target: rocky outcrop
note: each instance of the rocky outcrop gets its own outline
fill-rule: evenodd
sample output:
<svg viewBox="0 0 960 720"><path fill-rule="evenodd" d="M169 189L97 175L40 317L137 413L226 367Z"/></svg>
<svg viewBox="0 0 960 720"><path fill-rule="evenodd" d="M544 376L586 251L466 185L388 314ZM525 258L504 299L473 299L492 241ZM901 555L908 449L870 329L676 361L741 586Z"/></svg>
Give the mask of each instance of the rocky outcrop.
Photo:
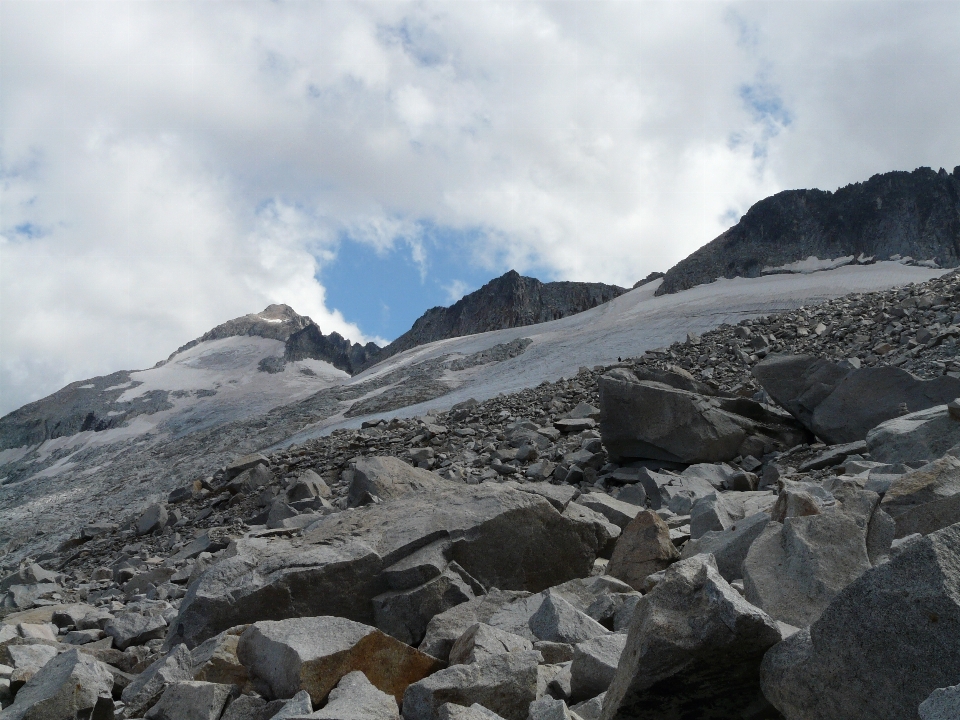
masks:
<svg viewBox="0 0 960 720"><path fill-rule="evenodd" d="M960 166L952 174L923 167L911 172L892 172L873 176L868 181L849 185L832 192L817 190L791 190L780 192L753 205L737 224L668 270L657 294L673 293L720 278L759 277L764 270L805 260L812 256L822 259L869 257L880 261L906 255L919 260L936 260L940 266L952 267L960 263Z"/></svg>

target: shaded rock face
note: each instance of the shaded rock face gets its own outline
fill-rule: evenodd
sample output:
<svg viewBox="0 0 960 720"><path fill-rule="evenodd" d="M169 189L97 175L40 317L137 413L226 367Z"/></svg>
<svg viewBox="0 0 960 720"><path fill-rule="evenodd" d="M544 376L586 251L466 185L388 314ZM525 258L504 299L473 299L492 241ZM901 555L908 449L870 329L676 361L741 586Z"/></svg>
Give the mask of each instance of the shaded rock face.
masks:
<svg viewBox="0 0 960 720"><path fill-rule="evenodd" d="M751 371L767 393L812 432L829 444L849 443L865 439L869 431L884 422L904 414L904 408L911 413L947 403L960 395L960 379L944 376L931 380L922 380L899 368L885 367L850 369L829 361L806 355L770 355Z"/></svg>
<svg viewBox="0 0 960 720"><path fill-rule="evenodd" d="M764 659L762 669L763 694L790 720L846 720L864 717L889 720L917 717L917 708L936 688L947 687L960 676L960 541L960 523L918 540L890 561L871 570L841 591L812 626L773 648Z"/></svg>
<svg viewBox="0 0 960 720"><path fill-rule="evenodd" d="M913 462L921 460L933 460L941 456L956 445L960 444L960 421L951 415L946 405L939 405L934 407L889 420L872 429L867 436L867 446L872 458L877 461L889 463Z"/></svg>
<svg viewBox="0 0 960 720"><path fill-rule="evenodd" d="M782 638L777 625L768 615L745 601L719 574L711 556L699 555L674 564L666 571L664 580L638 603L616 674L604 698L601 719L630 718L657 720L678 720L691 717L734 717L755 718L774 717L760 690L760 663L765 652ZM711 715L702 715L703 708L710 708Z"/></svg>
<svg viewBox="0 0 960 720"><path fill-rule="evenodd" d="M431 308L416 321L411 329L386 346L373 362L377 362L405 350L437 340L502 329L525 326L558 319L584 311L613 299L629 290L625 288L597 283L565 282L543 283L537 279L521 276L515 271L511 271L491 281L478 290L465 296L452 306Z"/></svg>
<svg viewBox="0 0 960 720"><path fill-rule="evenodd" d="M721 278L760 276L765 267L781 266L814 256L821 259L863 255L886 261L896 255L925 260L935 259L944 267L956 266L960 261L960 166L950 174L922 167L912 172L892 172L873 176L866 182L849 185L834 192L815 190L789 190L764 199L752 206L737 224L669 270L656 294L673 293Z"/></svg>
<svg viewBox="0 0 960 720"><path fill-rule="evenodd" d="M318 359L328 361L335 367L345 371L352 375L374 362L380 350L379 346L371 342L363 346L358 343L352 343L335 332L325 336L317 325L312 323L290 335L285 344L284 360L293 361L307 359Z"/></svg>
<svg viewBox="0 0 960 720"><path fill-rule="evenodd" d="M642 380L631 371L620 368L601 377L599 381L601 411L600 430L604 445L612 461L628 458L642 458L685 463L721 462L752 453L743 451L757 445L760 453L791 447L807 440L807 433L789 418L771 412L758 403L742 398L708 396L655 381Z"/></svg>

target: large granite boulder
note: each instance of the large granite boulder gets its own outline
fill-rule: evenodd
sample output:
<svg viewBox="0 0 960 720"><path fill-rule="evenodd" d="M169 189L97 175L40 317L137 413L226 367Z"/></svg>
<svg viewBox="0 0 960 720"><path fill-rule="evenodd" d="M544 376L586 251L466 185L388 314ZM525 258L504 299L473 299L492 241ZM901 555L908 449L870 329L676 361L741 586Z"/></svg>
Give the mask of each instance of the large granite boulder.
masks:
<svg viewBox="0 0 960 720"><path fill-rule="evenodd" d="M891 419L876 426L866 436L867 448L873 461L893 464L920 461L929 461L940 457L952 448L960 444L960 421L951 415L946 404Z"/></svg>
<svg viewBox="0 0 960 720"><path fill-rule="evenodd" d="M2 720L51 720L56 718L97 717L97 712L103 713L101 717L113 717L113 706L111 696L114 680L106 665L77 649L62 653L45 664L17 693L14 704L0 712Z"/></svg>
<svg viewBox="0 0 960 720"><path fill-rule="evenodd" d="M762 681L764 694L788 720L848 720L867 717L873 720L900 720L917 717L917 708L935 689L952 685L960 675L960 560L960 523L931 534L909 545L888 562L871 569L841 591L807 631L801 631L772 649L763 660Z"/></svg>
<svg viewBox="0 0 960 720"><path fill-rule="evenodd" d="M449 486L450 482L429 471L411 466L398 458L390 456L359 457L354 466L353 476L348 493L348 502L351 507L367 504L375 497L381 500L388 500L412 492L437 490Z"/></svg>
<svg viewBox="0 0 960 720"><path fill-rule="evenodd" d="M960 460L949 454L912 472L904 474L893 481L882 500L881 507L896 523L896 537L901 538L914 533L925 535L960 521Z"/></svg>
<svg viewBox="0 0 960 720"><path fill-rule="evenodd" d="M700 554L713 554L719 572L729 583L743 577L742 565L754 541L760 536L770 520L769 513L761 512L750 516L723 530L706 532L701 536L688 542L684 545L681 557L685 559Z"/></svg>
<svg viewBox="0 0 960 720"><path fill-rule="evenodd" d="M430 543L447 541L445 561L454 562L482 587L536 592L576 577L588 576L600 548L595 525L558 512L547 500L537 495L491 484L453 486L441 492L408 494L388 501L328 516L315 523L296 547L282 539L245 539L236 541L226 558L209 569L190 585L166 643L186 642L191 647L230 627L255 621L324 615L340 616L371 625L376 622L372 599L405 584L429 581L438 561L425 560L387 578L385 571Z"/></svg>
<svg viewBox="0 0 960 720"><path fill-rule="evenodd" d="M944 376L929 380L923 380L900 368L889 366L856 369L813 356L771 354L753 368L752 373L767 393L812 432L829 444L848 443L864 439L870 430L883 422L902 415L904 405L910 413L947 403L960 395L960 379Z"/></svg>
<svg viewBox="0 0 960 720"><path fill-rule="evenodd" d="M395 698L375 687L367 678L363 672L355 671L344 676L335 689L330 692L328 703L320 710L309 716L321 720L399 720L399 710Z"/></svg>
<svg viewBox="0 0 960 720"><path fill-rule="evenodd" d="M652 511L641 511L624 529L616 545L607 569L609 575L623 581L633 588L639 590L644 579L648 576L664 569L679 558L680 554L670 539L669 529L662 519Z"/></svg>
<svg viewBox="0 0 960 720"><path fill-rule="evenodd" d="M760 664L765 652L782 638L775 621L762 611L748 603L719 574L711 556L699 555L674 564L666 571L663 581L639 602L616 673L603 701L602 719L629 718L656 720L678 720L695 717L761 717L768 706L760 691Z"/></svg>
<svg viewBox="0 0 960 720"><path fill-rule="evenodd" d="M662 382L641 379L625 368L617 368L599 379L601 413L600 430L604 445L611 460L616 462L625 458L644 458L687 463L728 461L741 454L751 454L747 448L761 447L761 453L788 448L805 441L808 434L789 418L767 410L760 404L747 399L706 395L675 387Z"/></svg>

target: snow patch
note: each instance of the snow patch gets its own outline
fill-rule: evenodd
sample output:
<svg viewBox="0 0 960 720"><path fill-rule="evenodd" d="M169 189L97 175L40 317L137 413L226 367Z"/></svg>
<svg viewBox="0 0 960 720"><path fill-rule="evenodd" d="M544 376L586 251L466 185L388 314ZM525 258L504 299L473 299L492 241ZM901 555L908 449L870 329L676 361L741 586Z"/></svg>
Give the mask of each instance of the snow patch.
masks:
<svg viewBox="0 0 960 720"><path fill-rule="evenodd" d="M855 259L853 255L832 259L826 259L822 260L812 255L805 260L802 260L775 267L768 266L763 268L761 272L763 275L785 273L794 273L807 274L821 271L832 270L852 263Z"/></svg>
<svg viewBox="0 0 960 720"><path fill-rule="evenodd" d="M79 386L78 387L77 389L90 389L95 388L95 384L90 383L92 384L87 384Z"/></svg>

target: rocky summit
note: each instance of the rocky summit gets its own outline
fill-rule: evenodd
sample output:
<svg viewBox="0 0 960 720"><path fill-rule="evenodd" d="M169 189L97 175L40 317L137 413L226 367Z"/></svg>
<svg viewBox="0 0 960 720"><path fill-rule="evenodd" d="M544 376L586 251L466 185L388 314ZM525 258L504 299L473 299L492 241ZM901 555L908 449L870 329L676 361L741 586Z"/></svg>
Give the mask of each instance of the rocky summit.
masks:
<svg viewBox="0 0 960 720"><path fill-rule="evenodd" d="M659 278L578 315L402 352L352 378L328 360L295 357L308 322L282 305L220 327L154 369L71 388L48 415L62 418L84 390L99 394L105 417L163 394L165 404L101 430L33 423L33 436L5 448L0 567L0 720L140 719L145 720L616 720L938 720L960 716L960 273L883 261L876 264L741 280L656 297ZM553 376L546 353L571 353L592 336L589 352L621 354ZM630 354L606 338L619 326L674 340ZM230 378L247 378L247 395L232 395ZM276 373L259 368L264 357L278 358ZM149 420L151 431L138 436L132 428Z"/></svg>

